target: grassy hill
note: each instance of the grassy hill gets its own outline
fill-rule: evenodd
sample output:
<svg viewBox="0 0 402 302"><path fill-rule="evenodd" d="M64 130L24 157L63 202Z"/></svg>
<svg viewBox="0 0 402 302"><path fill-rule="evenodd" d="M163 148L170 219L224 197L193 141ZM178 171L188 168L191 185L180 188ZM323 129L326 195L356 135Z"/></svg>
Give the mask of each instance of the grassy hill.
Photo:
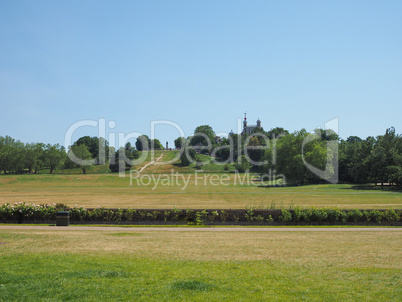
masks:
<svg viewBox="0 0 402 302"><path fill-rule="evenodd" d="M144 154L146 160L125 173L122 178L118 173L107 173L108 165L94 166L90 174L83 175L81 169L64 170L62 174L57 174L21 175L0 175L0 204L6 203L23 202L40 204L49 203L62 203L72 206L77 205L87 207L94 207L103 206L111 208L174 208L226 208L243 208L247 207L266 208L290 207L298 205L303 206L355 208L368 209L389 208L402 209L402 192L378 187L360 186L345 184L329 184L288 187L275 187L264 184L251 174L234 174L232 164L225 171L225 165L220 165L212 162L210 157L206 155L199 155L198 159L207 163L202 166L202 170L198 170L195 163L185 167L181 166L178 156L180 151L156 151L153 156L150 152ZM138 170L147 166L139 175ZM159 158L155 163L151 162Z"/></svg>
<svg viewBox="0 0 402 302"><path fill-rule="evenodd" d="M225 165L214 163L214 158L210 156L201 154L197 154L197 161L204 164L198 165L195 163L190 164L190 166L182 166L180 159L180 151L176 150L172 151L155 151L155 155L152 155L152 152L146 152L147 156L144 161L140 164L132 167L133 170L138 171L146 165L151 163L153 159L154 160L162 156L160 160L156 161L151 165L147 166L146 170L142 171L145 173L169 173L173 172L184 173L193 173L197 170L201 170L205 172L223 173L234 172L234 165L232 164Z"/></svg>

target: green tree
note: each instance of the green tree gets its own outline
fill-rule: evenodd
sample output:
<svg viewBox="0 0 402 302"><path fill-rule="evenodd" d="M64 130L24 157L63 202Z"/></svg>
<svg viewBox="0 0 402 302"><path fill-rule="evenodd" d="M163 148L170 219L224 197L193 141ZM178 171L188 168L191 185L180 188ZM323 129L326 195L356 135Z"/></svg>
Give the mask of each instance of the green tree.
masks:
<svg viewBox="0 0 402 302"><path fill-rule="evenodd" d="M44 161L44 151L45 145L41 143L28 143L26 144L25 145L25 165L28 170L29 175L30 174L35 172L36 173L43 167Z"/></svg>
<svg viewBox="0 0 402 302"><path fill-rule="evenodd" d="M62 164L66 157L64 148L58 144L53 145L49 144L45 146L44 155L44 162L47 167L49 167L50 172L48 173L52 174L55 169ZM85 145L80 145L83 146Z"/></svg>
<svg viewBox="0 0 402 302"><path fill-rule="evenodd" d="M146 135L142 135L138 137L135 144L138 151L142 151L147 150L151 148L151 142L150 138Z"/></svg>
<svg viewBox="0 0 402 302"><path fill-rule="evenodd" d="M124 148L126 149L124 150L130 151L132 147L131 143L129 142L126 143Z"/></svg>
<svg viewBox="0 0 402 302"><path fill-rule="evenodd" d="M276 127L267 132L267 137L271 139L278 138L285 135L289 134L289 131L284 129L285 128L280 127Z"/></svg>
<svg viewBox="0 0 402 302"><path fill-rule="evenodd" d="M131 151L131 146L129 149L121 147L118 151L115 152L115 156L113 162L112 160L109 166L109 167L112 172L122 172L131 168L130 160L134 160L135 157ZM127 143L126 146L127 148Z"/></svg>
<svg viewBox="0 0 402 302"><path fill-rule="evenodd" d="M245 144L248 144L244 149L245 154L248 159L254 170L259 171L263 170L263 165L266 158L265 157L266 152L269 141L266 135L263 131L258 132L254 132L246 138Z"/></svg>
<svg viewBox="0 0 402 302"><path fill-rule="evenodd" d="M184 137L178 137L178 138L174 140L175 147L176 149L180 149L184 147L185 145L186 140L185 139Z"/></svg>
<svg viewBox="0 0 402 302"><path fill-rule="evenodd" d="M16 148L18 147L16 145L17 143L13 138L9 136L4 136L6 137L0 137L0 167L2 171L3 169L4 174L15 171L15 164L18 156Z"/></svg>
<svg viewBox="0 0 402 302"><path fill-rule="evenodd" d="M402 153L402 149L401 136L396 134L395 130L392 126L391 128L387 129L385 134L378 137L368 158L368 162L370 166L371 170L371 181L381 184L391 182L391 178L394 179L399 179L397 177L400 165L399 164L399 159Z"/></svg>
<svg viewBox="0 0 402 302"><path fill-rule="evenodd" d="M221 162L226 163L235 163L242 154L244 150L243 145L244 147L245 136L236 134L230 134L227 139L223 138L219 145L215 148L212 154L217 156Z"/></svg>
<svg viewBox="0 0 402 302"><path fill-rule="evenodd" d="M367 137L365 140L353 142L351 146L352 152L352 156L350 164L350 175L354 183L366 183L370 181L371 175L371 169L369 161L369 157L373 149L375 143L375 139L372 137Z"/></svg>
<svg viewBox="0 0 402 302"><path fill-rule="evenodd" d="M239 173L243 173L249 171L252 166L249 161L249 157L248 159L245 155L242 155L240 158L240 162L236 162L235 164L235 168Z"/></svg>
<svg viewBox="0 0 402 302"><path fill-rule="evenodd" d="M302 159L302 145L303 141L307 134L307 133L304 129L282 137L277 141L277 150L276 165L277 171L283 174L289 182L294 183L304 183L306 179L306 175L307 171Z"/></svg>
<svg viewBox="0 0 402 302"><path fill-rule="evenodd" d="M319 136L313 137L308 137L310 135L304 128L302 130L283 136L276 141L276 148L277 152L276 159L276 165L273 166L277 171L285 176L288 182L299 184L322 182L321 178L308 169L306 165L310 165L316 169L323 171L329 174L333 173L333 167L329 166L329 171L326 171L326 166L328 161L331 162L333 154L327 152L326 142L320 139Z"/></svg>
<svg viewBox="0 0 402 302"><path fill-rule="evenodd" d="M79 145L75 145L71 146L71 148L69 152L69 157L71 158L75 157L73 161L82 169L84 175L86 172L89 166L93 165L95 161L96 160L92 159L92 155L85 144L81 144Z"/></svg>
<svg viewBox="0 0 402 302"><path fill-rule="evenodd" d="M158 150L164 149L163 145L161 143L158 139L152 139L151 142L151 149L156 150L157 150L160 149Z"/></svg>
<svg viewBox="0 0 402 302"><path fill-rule="evenodd" d="M107 140L101 137L100 138L96 137L85 136L80 138L73 144L76 145L80 145L82 144L86 146L88 150L91 154L91 158L96 159L95 165L96 164L104 164L108 159L109 161L108 155L109 157L109 148Z"/></svg>
<svg viewBox="0 0 402 302"><path fill-rule="evenodd" d="M16 173L16 174L21 173L24 171L25 165L25 147L24 143L23 143L18 140L17 141L13 141L11 148L12 151L11 156L10 169Z"/></svg>
<svg viewBox="0 0 402 302"><path fill-rule="evenodd" d="M6 174L8 169L7 163L8 147L9 149L8 145L7 140L12 138L7 136L5 137L0 136L0 170L4 172L4 174Z"/></svg>
<svg viewBox="0 0 402 302"><path fill-rule="evenodd" d="M140 155L138 150L137 150L133 147L132 146L130 142L127 142L125 145L125 150L130 152L133 158L134 159L140 158L139 157ZM120 150L116 151L117 152Z"/></svg>
<svg viewBox="0 0 402 302"><path fill-rule="evenodd" d="M188 166L192 163L196 161L196 152L193 148L189 147L185 147L183 150L183 151L180 158L182 167L183 166Z"/></svg>
<svg viewBox="0 0 402 302"><path fill-rule="evenodd" d="M190 140L190 146L194 146L198 148L199 149L201 153L209 154L212 150L214 145L215 145L215 133L210 125L203 125L202 126L198 126L195 130L193 135Z"/></svg>
<svg viewBox="0 0 402 302"><path fill-rule="evenodd" d="M339 147L339 180L346 182L353 182L353 178L351 172L353 165L353 160L354 154L356 150L361 143L362 139L356 136L350 136L345 140L341 140Z"/></svg>

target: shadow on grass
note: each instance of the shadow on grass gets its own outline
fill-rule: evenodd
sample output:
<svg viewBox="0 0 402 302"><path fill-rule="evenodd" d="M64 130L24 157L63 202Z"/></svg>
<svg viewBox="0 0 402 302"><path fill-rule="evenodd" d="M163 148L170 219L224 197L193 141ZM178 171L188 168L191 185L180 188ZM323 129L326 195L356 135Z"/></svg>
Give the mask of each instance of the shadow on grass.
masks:
<svg viewBox="0 0 402 302"><path fill-rule="evenodd" d="M376 191L395 192L402 193L402 188L401 186L397 186L383 185L385 186L377 185L353 185L353 186L346 188L341 188L339 189L346 190L359 190Z"/></svg>
<svg viewBox="0 0 402 302"><path fill-rule="evenodd" d="M195 280L188 280L186 281L177 281L172 284L171 287L172 290L183 290L202 291L206 291L213 290L215 286L211 284L206 283Z"/></svg>

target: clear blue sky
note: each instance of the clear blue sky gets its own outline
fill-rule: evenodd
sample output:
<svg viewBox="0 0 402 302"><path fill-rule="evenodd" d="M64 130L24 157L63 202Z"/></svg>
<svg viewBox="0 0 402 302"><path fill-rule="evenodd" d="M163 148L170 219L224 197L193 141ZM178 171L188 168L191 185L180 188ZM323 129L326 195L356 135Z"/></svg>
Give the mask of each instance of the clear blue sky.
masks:
<svg viewBox="0 0 402 302"><path fill-rule="evenodd" d="M265 130L279 126L292 132L304 128L310 131L335 117L339 117L339 134L344 139L351 135L364 137L382 135L388 127L394 126L398 134L402 132L402 1L155 1L35 1L1 0L0 5L0 136L9 135L24 142L64 143L65 133L71 125L81 120L98 120L115 121L117 125L111 132L127 134L134 131L149 135L151 120L170 120L180 125L188 137L198 125L210 124L216 132L228 132L237 127L237 121L246 110L251 124L259 117ZM174 128L159 126L156 130L156 137L172 146L178 133ZM74 134L74 140L84 135L97 135L96 128L83 127Z"/></svg>

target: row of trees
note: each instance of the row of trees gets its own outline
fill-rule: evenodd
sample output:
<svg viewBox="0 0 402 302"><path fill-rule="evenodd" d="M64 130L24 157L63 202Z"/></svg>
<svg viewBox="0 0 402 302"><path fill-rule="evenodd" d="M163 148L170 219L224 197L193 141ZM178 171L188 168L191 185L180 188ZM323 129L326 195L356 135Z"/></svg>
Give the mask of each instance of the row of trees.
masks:
<svg viewBox="0 0 402 302"><path fill-rule="evenodd" d="M66 155L64 148L58 144L53 145L49 144L46 145L42 143L29 143L25 144L8 136L2 137L0 135L0 169L5 173L9 172L14 173L21 173L26 170L30 173L37 173L40 169L48 168L51 174L58 165L65 159Z"/></svg>
<svg viewBox="0 0 402 302"><path fill-rule="evenodd" d="M372 182L379 183L391 183L402 184L402 136L397 134L393 127L386 130L386 134L376 137L369 137L364 140L355 136L351 136L346 141L342 140L339 145L340 151L339 160L340 180L347 182L362 183Z"/></svg>
<svg viewBox="0 0 402 302"><path fill-rule="evenodd" d="M402 184L402 136L396 133L394 128L387 129L384 135L362 139L354 135L342 141L336 133L317 129L313 135L304 129L291 133L282 128L275 128L266 132L261 128L255 129L251 135L241 134L232 134L227 138L218 138L210 125L203 125L196 128L193 136L186 138L180 137L175 140L175 147L182 149L181 161L184 166L197 160L197 152L211 155L216 162L223 164L233 163L239 172L250 171L267 174L283 175L289 183L316 183L325 180L333 182L339 181L355 183L389 183ZM164 148L159 140L143 135L138 137L135 143L135 148L128 143L117 151L103 138L85 136L80 138L67 151L60 145L36 143L25 144L8 136L0 137L0 170L6 173L36 173L40 170L48 168L50 174L57 168L69 169L80 167L85 174L89 166L110 163L111 172L130 168L129 160L137 159L140 155L139 151ZM77 160L73 159L72 152Z"/></svg>
<svg viewBox="0 0 402 302"><path fill-rule="evenodd" d="M183 166L197 160L195 152L209 154L219 163L234 163L236 168L240 173L249 170L263 174L272 173L283 176L289 183L316 183L325 180L332 182L343 181L343 182L362 183L372 182L377 183L391 183L402 184L402 136L397 134L394 128L387 129L385 134L377 137L369 137L364 140L354 136L342 141L334 131L317 129L314 134L309 133L304 129L291 133L282 128L274 128L267 132L260 128L255 129L251 135L241 134L232 134L227 138L217 138L212 128L207 125L196 127L193 136L186 138L180 137L175 140L175 147L185 150L181 157Z"/></svg>
<svg viewBox="0 0 402 302"><path fill-rule="evenodd" d="M139 151L154 149L163 149L162 145L158 139L151 140L148 136L144 135L137 138L135 144L136 148L132 147L130 141L123 147L116 151L114 147L109 147L108 141L103 138L85 136L80 138L70 146L68 150L58 144L28 143L25 144L8 136L4 137L0 136L0 169L4 174L9 173L37 173L41 170L48 169L51 175L55 169L66 169L81 168L85 175L89 167L109 163L111 171L118 171L122 166L126 169L130 168L129 160L133 160L139 157Z"/></svg>

